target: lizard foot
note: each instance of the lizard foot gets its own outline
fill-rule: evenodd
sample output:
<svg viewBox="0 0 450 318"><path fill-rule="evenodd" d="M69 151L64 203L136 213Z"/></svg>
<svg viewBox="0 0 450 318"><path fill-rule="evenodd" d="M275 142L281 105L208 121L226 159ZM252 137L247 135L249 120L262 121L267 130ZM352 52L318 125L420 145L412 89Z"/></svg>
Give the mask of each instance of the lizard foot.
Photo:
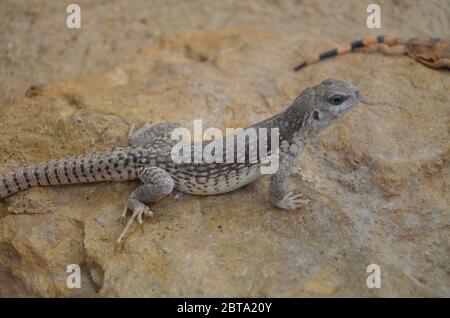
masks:
<svg viewBox="0 0 450 318"><path fill-rule="evenodd" d="M153 216L153 212L146 206L143 204L139 204L141 205L138 205L133 208L133 212L131 216L126 223L124 228L122 232L117 240L117 243L120 243L124 236L125 236L134 220L137 218L138 223L141 224L143 223L142 216L146 216L150 217ZM126 206L122 214L122 220L126 219L127 212L128 210L128 206Z"/></svg>
<svg viewBox="0 0 450 318"><path fill-rule="evenodd" d="M140 134L146 130L151 128L152 125L148 122L146 122L136 131L135 132L136 125L134 124L133 123L129 130L128 137L132 137Z"/></svg>
<svg viewBox="0 0 450 318"><path fill-rule="evenodd" d="M150 130L152 126L150 123L147 122L136 131L135 130L135 124L133 124L129 130L128 137L128 141L131 146L135 146L148 143L149 142L153 139L153 136L148 136L146 135L146 131L150 131Z"/></svg>
<svg viewBox="0 0 450 318"><path fill-rule="evenodd" d="M276 205L279 207L286 210L293 210L306 206L310 201L310 200L306 198L301 194L295 194L291 192L284 196L284 198Z"/></svg>

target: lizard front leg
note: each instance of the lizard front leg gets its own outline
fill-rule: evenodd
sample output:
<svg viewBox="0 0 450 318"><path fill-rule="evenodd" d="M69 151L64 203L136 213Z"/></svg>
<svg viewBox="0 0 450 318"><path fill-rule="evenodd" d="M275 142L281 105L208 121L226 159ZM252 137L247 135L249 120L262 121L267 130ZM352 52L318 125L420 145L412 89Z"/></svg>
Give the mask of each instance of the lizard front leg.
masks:
<svg viewBox="0 0 450 318"><path fill-rule="evenodd" d="M156 138L166 134L170 134L172 130L181 126L177 123L161 123L152 125L148 122L135 131L135 125L131 126L128 136L128 141L131 146L146 145L152 143Z"/></svg>
<svg viewBox="0 0 450 318"><path fill-rule="evenodd" d="M309 203L309 200L304 198L302 194L296 194L292 192L287 193L285 182L289 176L293 168L304 147L304 143L299 140L294 140L289 146L284 149L281 149L279 159L279 168L277 172L271 176L269 188L269 197L274 204L280 208L287 210L293 210L304 206Z"/></svg>
<svg viewBox="0 0 450 318"><path fill-rule="evenodd" d="M147 167L138 172L139 179L145 184L138 187L130 196L123 213L121 217L125 218L128 210L133 211L132 215L127 222L117 241L119 243L128 231L135 218L137 218L138 223L142 224L142 216L152 216L153 214L148 205L156 202L160 200L164 197L172 193L174 186L174 182L171 176L163 169L156 167Z"/></svg>

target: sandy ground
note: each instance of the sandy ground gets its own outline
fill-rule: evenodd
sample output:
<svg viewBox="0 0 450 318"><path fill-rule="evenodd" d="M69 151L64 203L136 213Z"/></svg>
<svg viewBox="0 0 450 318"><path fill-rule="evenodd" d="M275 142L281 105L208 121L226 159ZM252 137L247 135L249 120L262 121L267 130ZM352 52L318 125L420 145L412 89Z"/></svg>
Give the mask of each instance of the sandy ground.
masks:
<svg viewBox="0 0 450 318"><path fill-rule="evenodd" d="M142 0L120 1L75 1L81 6L82 29L68 29L65 23L67 15L66 6L74 1L1 0L0 5L0 88L0 99L22 96L31 85L37 85L59 80L94 74L101 74L127 61L136 53L151 46L160 37L179 31L241 27L270 31L299 36L298 48L303 47L300 38L306 33L315 35L319 44L322 38L336 38L336 43L345 42L373 33L391 33L403 36L435 36L448 37L450 33L450 0L402 0L380 1L382 12L382 29L374 31L366 27L366 5L374 1L325 0L317 1L307 0L285 1L150 1ZM361 27L348 28L350 20Z"/></svg>
<svg viewBox="0 0 450 318"><path fill-rule="evenodd" d="M450 228L448 224L450 177L450 88L450 73L428 68L408 57L355 53L311 66L296 74L291 70L305 55L372 34L396 34L403 37L423 36L450 37L450 0L420 1L381 1L383 29L373 31L366 28L367 1L353 0L325 1L78 1L82 11L82 29L72 31L65 27L67 1L0 1L0 173L27 164L125 145L131 123L156 122L178 122L190 128L193 119L202 118L205 127L245 127L282 111L305 88L331 77L345 79L360 88L364 102L325 131L313 144L306 146L287 187L308 197L312 204L296 211L281 211L270 204L267 194L268 176L225 195L201 197L186 195L179 200L168 197L154 205L155 217L133 227L122 246L114 243L123 228L119 217L129 195L139 182L116 182L30 189L0 201L0 296L81 297L115 296L130 297L212 297L295 297L304 296L327 297L446 297L450 296L449 265ZM66 287L67 264L81 264L82 289L70 289ZM370 289L366 284L368 264L377 264L381 267L382 288ZM24 94L31 85L37 85L25 99Z"/></svg>

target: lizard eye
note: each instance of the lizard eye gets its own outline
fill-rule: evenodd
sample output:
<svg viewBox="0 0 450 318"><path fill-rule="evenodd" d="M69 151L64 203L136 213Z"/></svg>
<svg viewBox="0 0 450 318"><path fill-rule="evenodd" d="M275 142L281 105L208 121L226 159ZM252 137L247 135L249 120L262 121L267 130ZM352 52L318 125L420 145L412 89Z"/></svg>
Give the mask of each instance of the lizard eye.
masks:
<svg viewBox="0 0 450 318"><path fill-rule="evenodd" d="M343 103L347 98L347 96L345 96L337 94L338 95L334 95L329 98L328 99L329 102L334 105L339 105Z"/></svg>

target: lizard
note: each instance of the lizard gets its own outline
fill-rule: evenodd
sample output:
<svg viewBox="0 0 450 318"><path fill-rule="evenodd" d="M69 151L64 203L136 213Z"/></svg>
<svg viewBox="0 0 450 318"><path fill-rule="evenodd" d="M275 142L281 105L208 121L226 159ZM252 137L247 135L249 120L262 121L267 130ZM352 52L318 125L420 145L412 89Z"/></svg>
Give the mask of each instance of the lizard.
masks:
<svg viewBox="0 0 450 318"><path fill-rule="evenodd" d="M122 181L139 179L142 183L130 194L122 214L122 219L126 220L129 211L133 211L117 241L121 242L134 220L141 224L143 216L150 217L154 214L150 206L170 194L177 196L184 193L196 195L213 195L229 192L256 180L262 176L260 168L267 158L258 157L256 161L250 162L247 157L243 163L226 163L207 163L203 161L199 163L175 163L170 153L175 143L172 136L173 130L181 126L177 123L162 123L151 125L147 123L135 131L131 126L128 136L129 146L105 151L90 153L83 155L52 160L16 169L0 176L0 200L32 187L110 181ZM301 92L287 109L250 127L256 128L278 128L279 149L270 149L267 154L276 154L279 161L278 170L270 176L268 195L272 203L279 208L287 210L294 210L308 203L301 193L287 192L285 182L304 148L310 142L336 119L349 111L361 101L361 95L358 88L344 81L330 78L315 86L307 88ZM251 147L250 140L246 140L245 152ZM201 142L202 150L208 142ZM270 137L267 142L270 148Z"/></svg>
<svg viewBox="0 0 450 318"><path fill-rule="evenodd" d="M306 59L305 61L295 67L293 71L298 71L308 65L316 63L322 60L343 54L359 51L370 52L374 52L379 51L387 55L406 55L414 59L427 66L435 69L444 68L450 69L450 39L430 38L413 38L406 40L394 36L386 35L376 36L372 36L326 51Z"/></svg>

